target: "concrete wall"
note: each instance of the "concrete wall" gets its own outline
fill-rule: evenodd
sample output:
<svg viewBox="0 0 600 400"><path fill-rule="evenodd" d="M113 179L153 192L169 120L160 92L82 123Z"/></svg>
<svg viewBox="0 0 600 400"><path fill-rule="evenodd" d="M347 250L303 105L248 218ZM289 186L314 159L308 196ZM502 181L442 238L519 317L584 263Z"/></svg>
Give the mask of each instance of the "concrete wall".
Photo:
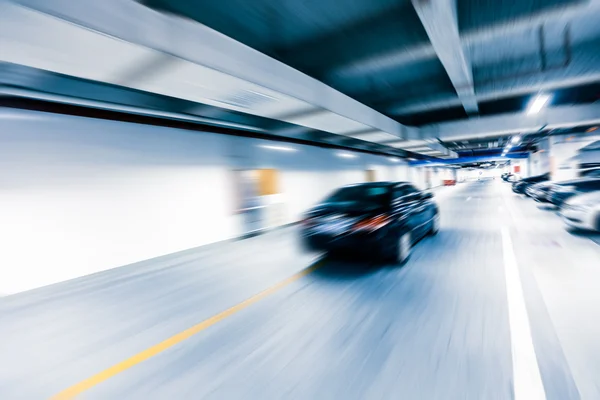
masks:
<svg viewBox="0 0 600 400"><path fill-rule="evenodd" d="M593 134L584 134L582 135L564 135L552 136L550 139L550 160L552 179L557 181L577 178L579 174L579 162L574 159L580 149L598 140L600 136Z"/></svg>
<svg viewBox="0 0 600 400"><path fill-rule="evenodd" d="M6 109L0 111L0 235L4 250L0 254L0 294L13 293L237 236L243 232L238 215L234 214L234 185L231 178L232 170L238 168L277 168L280 172L281 195L276 200L280 203L278 223L297 221L302 212L335 188L345 184L365 181L365 169L375 169L377 179L404 179L413 176L405 163L393 161L386 157L357 153L357 158L340 158L330 149L289 144L296 152L281 152L259 147L274 142L207 133L18 110Z"/></svg>
<svg viewBox="0 0 600 400"><path fill-rule="evenodd" d="M505 172L503 168L493 168L489 169L478 168L474 169L461 169L457 170L457 178L459 182L466 181L470 181L480 179L499 178L502 173Z"/></svg>
<svg viewBox="0 0 600 400"><path fill-rule="evenodd" d="M530 170L530 163L529 159L511 159L510 168L510 172L517 176L518 179L525 178L535 175ZM515 167L518 167L519 172L516 172Z"/></svg>
<svg viewBox="0 0 600 400"><path fill-rule="evenodd" d="M550 142L548 138L540 140L538 144L538 151L534 153L530 153L529 158L529 171L531 176L539 175L550 172L551 167L550 162Z"/></svg>

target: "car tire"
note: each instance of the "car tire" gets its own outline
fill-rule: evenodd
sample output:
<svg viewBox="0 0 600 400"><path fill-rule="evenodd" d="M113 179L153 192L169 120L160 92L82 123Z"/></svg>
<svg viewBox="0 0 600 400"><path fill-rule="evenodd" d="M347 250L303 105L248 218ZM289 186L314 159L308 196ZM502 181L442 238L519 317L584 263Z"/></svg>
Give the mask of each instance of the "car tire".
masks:
<svg viewBox="0 0 600 400"><path fill-rule="evenodd" d="M411 231L399 234L395 249L394 260L395 264L400 265L404 265L410 257L412 246L411 235Z"/></svg>
<svg viewBox="0 0 600 400"><path fill-rule="evenodd" d="M429 233L432 236L436 235L439 231L440 222L440 218L439 213L435 213L437 214L432 218L431 227Z"/></svg>

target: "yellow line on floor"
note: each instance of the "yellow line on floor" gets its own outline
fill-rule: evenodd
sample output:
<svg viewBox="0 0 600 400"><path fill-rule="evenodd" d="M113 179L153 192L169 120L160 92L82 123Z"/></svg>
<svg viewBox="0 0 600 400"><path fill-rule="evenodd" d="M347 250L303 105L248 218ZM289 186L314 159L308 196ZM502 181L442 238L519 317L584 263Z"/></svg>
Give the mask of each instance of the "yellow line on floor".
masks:
<svg viewBox="0 0 600 400"><path fill-rule="evenodd" d="M62 391L50 399L55 400L61 400L72 399L83 392L136 365L156 355L185 340L251 305L268 296L297 280L311 273L323 265L325 261L319 261L290 277L228 309L205 320L139 353L104 370Z"/></svg>

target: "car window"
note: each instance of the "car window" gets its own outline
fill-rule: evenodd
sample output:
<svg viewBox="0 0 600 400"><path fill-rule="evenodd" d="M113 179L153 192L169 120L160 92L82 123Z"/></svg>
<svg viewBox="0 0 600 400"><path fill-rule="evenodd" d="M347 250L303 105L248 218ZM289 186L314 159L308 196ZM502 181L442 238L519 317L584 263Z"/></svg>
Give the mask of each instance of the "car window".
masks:
<svg viewBox="0 0 600 400"><path fill-rule="evenodd" d="M409 184L405 184L403 185L395 188L394 191L394 199L399 199L404 197L408 195L418 193L418 190L411 185Z"/></svg>
<svg viewBox="0 0 600 400"><path fill-rule="evenodd" d="M405 186L407 187L407 193L410 194L416 193L420 192L413 186L409 184Z"/></svg>
<svg viewBox="0 0 600 400"><path fill-rule="evenodd" d="M577 189L581 191L591 191L600 190L600 179L596 181L591 181L582 183L579 185L577 185Z"/></svg>
<svg viewBox="0 0 600 400"><path fill-rule="evenodd" d="M407 190L406 185L404 185L394 188L394 199L398 199L403 197L407 194Z"/></svg>
<svg viewBox="0 0 600 400"><path fill-rule="evenodd" d="M388 186L350 186L339 189L327 198L325 202L332 203L351 203L363 205L382 205L388 202L390 191Z"/></svg>

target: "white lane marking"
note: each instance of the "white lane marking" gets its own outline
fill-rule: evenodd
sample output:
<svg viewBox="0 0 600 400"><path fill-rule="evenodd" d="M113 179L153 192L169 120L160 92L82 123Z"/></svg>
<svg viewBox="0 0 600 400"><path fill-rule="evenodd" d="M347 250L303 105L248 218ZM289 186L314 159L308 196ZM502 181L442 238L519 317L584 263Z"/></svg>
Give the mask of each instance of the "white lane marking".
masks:
<svg viewBox="0 0 600 400"><path fill-rule="evenodd" d="M513 374L514 400L545 400L546 398L531 334L528 313L526 308L520 276L510 234L507 227L502 227L503 256L505 268L505 274L508 306L509 324L511 336L511 343Z"/></svg>
<svg viewBox="0 0 600 400"><path fill-rule="evenodd" d="M467 197L466 201L470 201L472 197L468 196L470 197Z"/></svg>

